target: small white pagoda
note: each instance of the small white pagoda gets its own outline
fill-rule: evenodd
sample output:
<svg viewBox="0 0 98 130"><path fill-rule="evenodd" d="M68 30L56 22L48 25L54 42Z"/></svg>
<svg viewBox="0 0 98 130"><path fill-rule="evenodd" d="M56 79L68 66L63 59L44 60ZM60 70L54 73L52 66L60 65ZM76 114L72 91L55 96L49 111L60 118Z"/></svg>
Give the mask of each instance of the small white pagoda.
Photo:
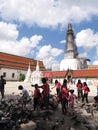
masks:
<svg viewBox="0 0 98 130"><path fill-rule="evenodd" d="M42 83L41 80L42 76L43 78L43 74L41 70L40 72L39 66L39 62L37 60L36 70L32 72L31 73L30 67L30 63L28 69L25 80L24 81L24 82L34 84L41 84Z"/></svg>
<svg viewBox="0 0 98 130"><path fill-rule="evenodd" d="M30 64L29 65L25 78L26 77L24 81L25 82L27 83L31 81L31 75Z"/></svg>
<svg viewBox="0 0 98 130"><path fill-rule="evenodd" d="M43 74L41 70L40 72L39 66L39 62L37 60L37 63L36 70L32 72L31 77L31 83L34 84L41 84L42 83L41 80L42 76L43 78Z"/></svg>

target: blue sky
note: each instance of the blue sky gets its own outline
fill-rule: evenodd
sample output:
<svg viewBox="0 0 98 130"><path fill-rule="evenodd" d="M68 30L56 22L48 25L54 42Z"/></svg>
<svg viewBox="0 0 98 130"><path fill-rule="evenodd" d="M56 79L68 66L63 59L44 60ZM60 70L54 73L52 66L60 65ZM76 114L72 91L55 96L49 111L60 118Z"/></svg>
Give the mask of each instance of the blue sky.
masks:
<svg viewBox="0 0 98 130"><path fill-rule="evenodd" d="M96 0L0 0L0 52L3 52L17 55L35 59L36 60L42 60L46 68L51 68L51 66L53 70L59 70L59 65L61 61L64 57L66 34L68 23L72 23L73 28L76 40L76 44L78 48L79 56L82 57L86 57L88 58L92 61L88 63L91 65L98 65L98 1Z"/></svg>

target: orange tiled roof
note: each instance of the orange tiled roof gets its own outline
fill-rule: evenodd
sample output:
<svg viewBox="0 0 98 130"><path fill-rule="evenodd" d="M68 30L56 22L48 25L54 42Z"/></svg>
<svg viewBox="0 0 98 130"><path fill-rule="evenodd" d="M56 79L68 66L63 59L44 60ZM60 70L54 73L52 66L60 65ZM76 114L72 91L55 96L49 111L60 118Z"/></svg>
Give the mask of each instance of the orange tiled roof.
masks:
<svg viewBox="0 0 98 130"><path fill-rule="evenodd" d="M72 77L77 77L75 78L79 77L83 78L81 77L87 77L85 78L90 77L98 77L98 69L91 69L93 70L89 69L87 70L71 70L70 75L71 73ZM43 71L44 77L51 78L51 77L58 78L65 78L67 73L67 71L61 71L47 72L45 71L44 73Z"/></svg>
<svg viewBox="0 0 98 130"><path fill-rule="evenodd" d="M98 65L91 65L87 67L90 69L98 69Z"/></svg>
<svg viewBox="0 0 98 130"><path fill-rule="evenodd" d="M66 76L66 72L68 71L54 71L50 72L44 71L46 72L43 72L44 77L49 78L53 78L51 77L56 78L61 78Z"/></svg>
<svg viewBox="0 0 98 130"><path fill-rule="evenodd" d="M76 70L72 72L73 77L98 77L98 69L90 69L86 70Z"/></svg>
<svg viewBox="0 0 98 130"><path fill-rule="evenodd" d="M36 60L24 57L13 55L5 53L0 52L0 68L7 68L16 69L27 70L28 68L29 63L30 65L31 70L35 70L35 69L37 62ZM42 61L39 61L40 70L44 71L45 69L45 68Z"/></svg>

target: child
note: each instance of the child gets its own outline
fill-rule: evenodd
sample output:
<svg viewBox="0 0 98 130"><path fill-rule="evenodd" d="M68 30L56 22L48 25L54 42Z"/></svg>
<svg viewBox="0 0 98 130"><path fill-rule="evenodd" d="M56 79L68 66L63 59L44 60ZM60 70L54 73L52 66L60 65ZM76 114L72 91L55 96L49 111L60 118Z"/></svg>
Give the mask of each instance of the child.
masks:
<svg viewBox="0 0 98 130"><path fill-rule="evenodd" d="M74 103L76 96L74 93L74 90L70 89L72 90L69 90L70 94L68 97L68 104L69 114L72 115L74 114Z"/></svg>
<svg viewBox="0 0 98 130"><path fill-rule="evenodd" d="M19 88L17 89L22 90L22 94L21 101L23 105L26 105L27 101L28 97L29 99L29 94L27 90L21 85L17 87Z"/></svg>

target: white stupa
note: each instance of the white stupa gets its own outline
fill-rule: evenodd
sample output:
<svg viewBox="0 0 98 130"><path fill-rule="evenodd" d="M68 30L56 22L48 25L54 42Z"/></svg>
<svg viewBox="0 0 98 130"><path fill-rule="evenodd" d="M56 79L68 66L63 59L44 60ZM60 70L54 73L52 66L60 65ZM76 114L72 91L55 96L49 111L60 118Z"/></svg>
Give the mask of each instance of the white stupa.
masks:
<svg viewBox="0 0 98 130"><path fill-rule="evenodd" d="M40 72L39 66L39 62L37 60L37 63L36 70L32 72L31 77L31 83L34 84L41 84L42 83L41 80L42 76L43 78L43 74L41 70Z"/></svg>
<svg viewBox="0 0 98 130"><path fill-rule="evenodd" d="M74 33L72 29L72 25L70 24L68 24L67 36L66 43L65 53L64 58L61 62L60 65L60 71L67 70L69 69L72 70L86 69L88 67L87 62L88 59L84 58L80 58L78 57L78 53L76 43L74 39Z"/></svg>
<svg viewBox="0 0 98 130"><path fill-rule="evenodd" d="M31 74L30 65L30 63L25 77L24 83L25 82L27 82L25 83L30 82L31 78Z"/></svg>

